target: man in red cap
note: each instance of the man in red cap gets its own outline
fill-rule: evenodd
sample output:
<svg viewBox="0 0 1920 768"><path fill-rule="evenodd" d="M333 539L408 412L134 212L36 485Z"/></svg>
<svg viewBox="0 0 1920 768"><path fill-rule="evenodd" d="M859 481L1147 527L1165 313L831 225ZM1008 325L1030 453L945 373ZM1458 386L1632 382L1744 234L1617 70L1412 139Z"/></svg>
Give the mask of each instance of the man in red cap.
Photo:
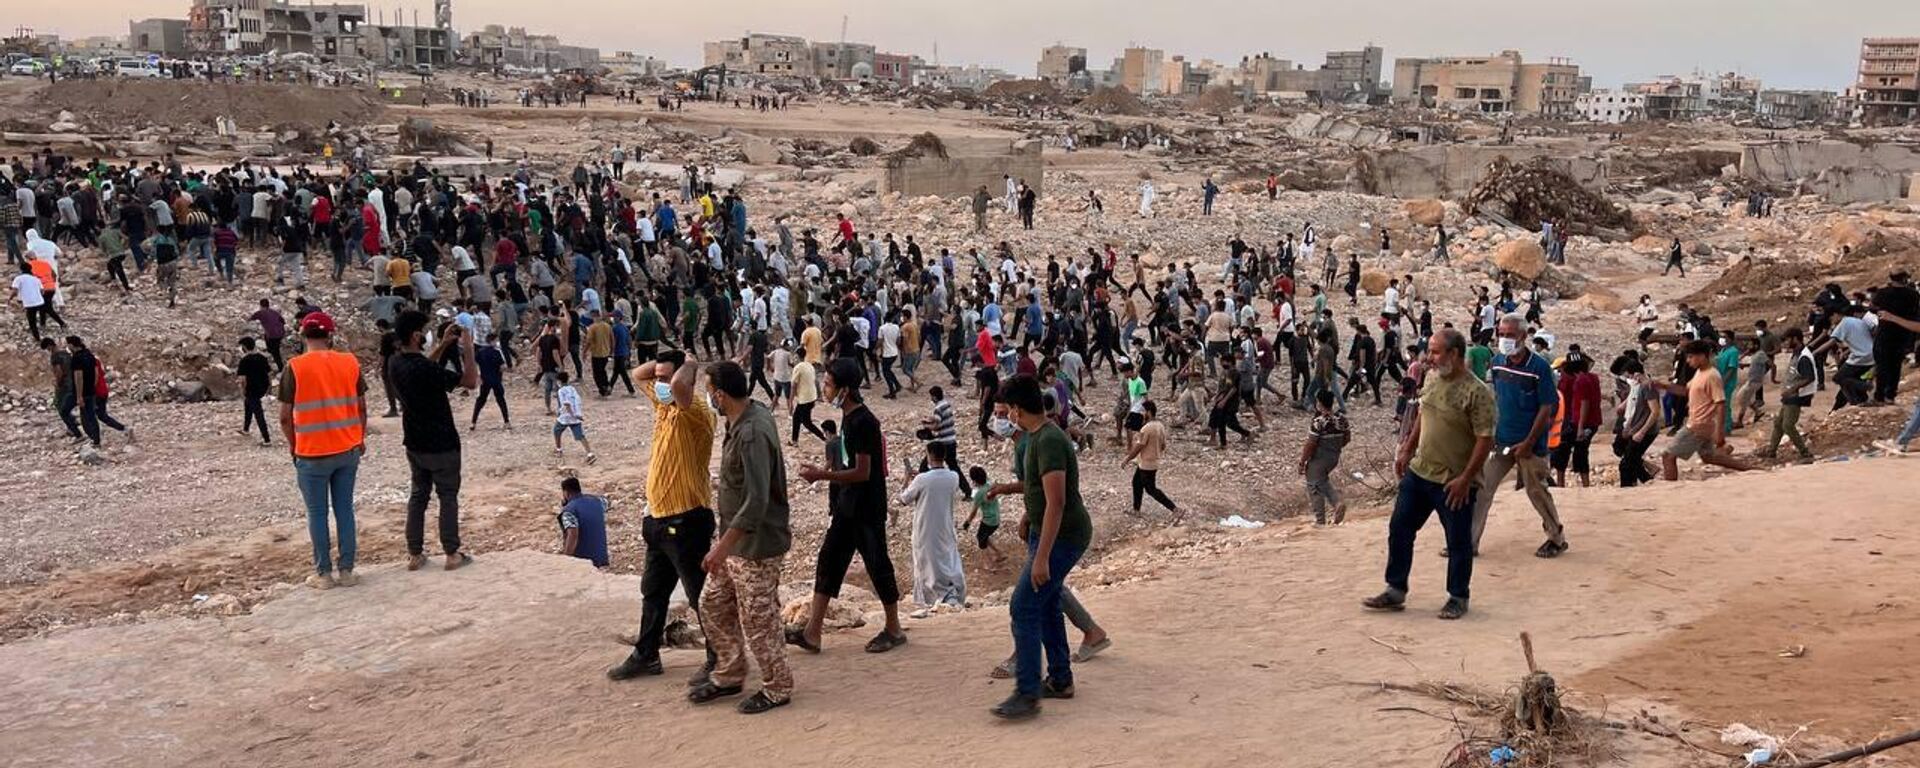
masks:
<svg viewBox="0 0 1920 768"><path fill-rule="evenodd" d="M279 392L281 430L287 436L299 488L306 506L316 572L306 583L317 590L358 584L355 574L356 530L353 513L353 494L360 457L365 452L366 382L357 359L352 353L331 348L335 323L326 313L316 310L301 317L299 327L307 351L289 361L282 374ZM339 536L338 576L335 572L328 523L329 501Z"/></svg>

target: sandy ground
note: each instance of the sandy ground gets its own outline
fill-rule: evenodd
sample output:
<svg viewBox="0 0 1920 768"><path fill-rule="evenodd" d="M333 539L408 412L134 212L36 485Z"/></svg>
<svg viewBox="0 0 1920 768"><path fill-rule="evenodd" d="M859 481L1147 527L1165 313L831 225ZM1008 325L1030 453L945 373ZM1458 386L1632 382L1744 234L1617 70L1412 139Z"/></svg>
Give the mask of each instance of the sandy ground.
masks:
<svg viewBox="0 0 1920 768"><path fill-rule="evenodd" d="M14 765L303 765L351 759L368 764L601 765L620 760L698 760L760 752L797 765L964 764L1009 765L1035 753L1074 765L1236 765L1251 761L1330 766L1366 753L1376 765L1434 765L1459 738L1452 722L1393 707L1414 707L1445 718L1446 704L1368 685L1438 679L1502 690L1524 672L1515 636L1531 632L1543 667L1558 675L1582 708L1623 720L1640 707L1789 734L1797 723L1853 739L1911 726L1918 673L1909 668L1920 618L1912 599L1920 577L1900 564L1920 555L1920 543L1902 532L1911 505L1884 481L1901 460L1876 460L1656 487L1638 492L1603 489L1561 494L1573 551L1556 562L1532 559L1536 520L1511 493L1498 502L1476 576L1474 614L1456 625L1434 621L1442 569L1431 534L1421 543L1409 613L1365 615L1355 602L1378 586L1385 518L1371 515L1336 529L1273 528L1240 534L1245 544L1210 557L1170 562L1167 577L1113 588L1083 588L1088 606L1117 639L1113 651L1079 669L1079 699L1051 703L1037 724L1002 726L984 713L1008 688L984 675L1008 645L1000 610L977 610L910 623L912 645L884 658L858 653L865 629L831 635L823 656L795 658L799 686L794 706L751 722L723 708L695 709L680 700L682 674L699 661L694 652L669 652L667 678L615 685L598 674L622 654L613 636L631 628L637 602L633 577L603 575L572 561L526 552L497 553L458 573L371 568L363 587L322 593L297 589L241 618L179 619L82 630L0 647L0 749ZM1632 731L1605 735L1596 748L1629 766L1727 765L1725 759ZM1819 511L1777 501L1786 496L1822 499ZM1776 655L1788 645L1807 646L1800 659Z"/></svg>

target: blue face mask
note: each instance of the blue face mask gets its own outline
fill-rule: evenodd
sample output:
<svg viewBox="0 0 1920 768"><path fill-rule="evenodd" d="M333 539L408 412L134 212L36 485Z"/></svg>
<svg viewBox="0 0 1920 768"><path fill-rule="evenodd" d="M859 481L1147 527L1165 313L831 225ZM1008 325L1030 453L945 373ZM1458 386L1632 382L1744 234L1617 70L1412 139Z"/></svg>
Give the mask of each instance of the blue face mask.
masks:
<svg viewBox="0 0 1920 768"><path fill-rule="evenodd" d="M671 402L673 399L673 392L670 384L663 381L656 381L654 386L656 397L660 402Z"/></svg>

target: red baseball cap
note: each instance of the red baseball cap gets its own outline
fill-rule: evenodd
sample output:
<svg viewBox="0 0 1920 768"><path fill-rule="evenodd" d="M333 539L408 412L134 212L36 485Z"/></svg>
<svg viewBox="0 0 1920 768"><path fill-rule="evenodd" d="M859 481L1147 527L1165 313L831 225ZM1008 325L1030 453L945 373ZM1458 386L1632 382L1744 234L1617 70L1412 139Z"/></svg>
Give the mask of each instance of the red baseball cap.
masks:
<svg viewBox="0 0 1920 768"><path fill-rule="evenodd" d="M335 323L331 317L322 311L314 311L303 317L300 322L300 329L303 335L314 332L330 336L335 330Z"/></svg>

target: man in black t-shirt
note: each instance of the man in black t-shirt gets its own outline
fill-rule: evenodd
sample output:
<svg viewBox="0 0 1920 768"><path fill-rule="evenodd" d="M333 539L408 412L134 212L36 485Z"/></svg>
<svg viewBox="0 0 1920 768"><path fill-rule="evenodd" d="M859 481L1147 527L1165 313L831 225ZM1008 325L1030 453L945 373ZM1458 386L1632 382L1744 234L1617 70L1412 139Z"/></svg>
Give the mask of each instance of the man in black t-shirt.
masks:
<svg viewBox="0 0 1920 768"><path fill-rule="evenodd" d="M422 354L430 318L424 313L410 310L401 314L393 331L402 348L388 363L393 388L402 406L403 443L411 472L411 491L407 507L405 533L409 556L408 570L416 570L424 565L424 514L429 495L439 495L439 538L446 557L445 570L454 570L472 561L470 556L459 548L458 511L461 460L460 443L447 394L457 386L472 391L477 385L478 373L471 336L458 324L446 323L431 353ZM448 356L457 345L460 365L458 373L447 369Z"/></svg>
<svg viewBox="0 0 1920 768"><path fill-rule="evenodd" d="M259 422L262 445L271 445L268 423L264 415L263 398L269 392L272 369L272 364L268 357L256 349L256 340L251 337L242 337L238 342L244 354L236 367L236 374L243 379L243 395L245 412L241 434L248 434L255 420Z"/></svg>
<svg viewBox="0 0 1920 768"><path fill-rule="evenodd" d="M877 597L883 602L886 618L884 630L865 645L869 653L884 653L907 643L898 618L899 589L889 553L887 533L888 501L886 486L884 439L879 421L861 400L858 383L863 374L859 361L842 358L829 363L822 387L823 400L838 405L842 411L840 469L827 469L804 463L798 472L806 482L828 481L830 520L817 560L813 597L805 627L787 632L787 643L818 653L824 616L831 600L837 597L854 554L860 554Z"/></svg>
<svg viewBox="0 0 1920 768"><path fill-rule="evenodd" d="M535 346L536 356L539 367L538 381L542 392L547 415L553 415L553 397L558 388L557 375L565 356L564 343L560 335L558 320L549 317L543 323L541 335L537 338Z"/></svg>

